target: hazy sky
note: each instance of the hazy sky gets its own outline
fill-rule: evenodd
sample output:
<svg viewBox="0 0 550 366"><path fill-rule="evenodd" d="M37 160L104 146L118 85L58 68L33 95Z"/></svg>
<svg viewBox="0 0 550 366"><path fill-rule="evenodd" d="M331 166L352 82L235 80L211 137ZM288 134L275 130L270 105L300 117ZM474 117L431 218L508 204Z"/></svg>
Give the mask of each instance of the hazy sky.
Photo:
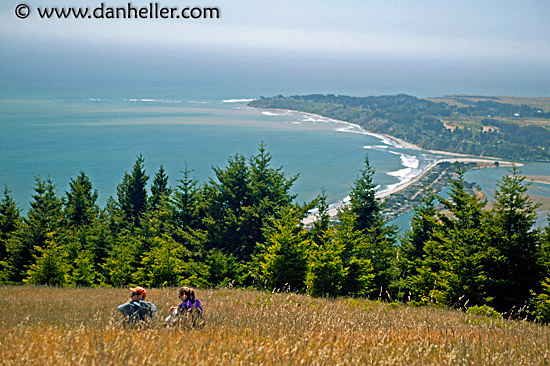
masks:
<svg viewBox="0 0 550 366"><path fill-rule="evenodd" d="M306 69L314 57L324 60L339 60L351 67L374 60L393 60L401 64L405 60L416 62L429 61L431 65L447 65L478 65L492 71L498 67L502 74L525 73L550 82L550 0L466 0L420 1L391 0L377 1L328 1L223 0L187 3L181 0L166 0L159 3L164 6L200 5L205 7L216 6L221 10L221 19L197 20L115 20L53 20L39 19L35 8L49 6L86 6L94 8L104 1L107 6L126 6L126 0L26 0L31 7L31 14L25 21L15 17L14 10L19 0L1 0L0 12L0 64L6 76L21 65L33 70L70 59L84 63L114 61L136 56L143 63L168 63L164 58L195 59L196 64L208 60L213 68L224 60L210 60L217 55L253 55L259 59L277 56ZM134 7L146 5L145 1L132 1ZM250 63L249 67L261 69L261 64Z"/></svg>

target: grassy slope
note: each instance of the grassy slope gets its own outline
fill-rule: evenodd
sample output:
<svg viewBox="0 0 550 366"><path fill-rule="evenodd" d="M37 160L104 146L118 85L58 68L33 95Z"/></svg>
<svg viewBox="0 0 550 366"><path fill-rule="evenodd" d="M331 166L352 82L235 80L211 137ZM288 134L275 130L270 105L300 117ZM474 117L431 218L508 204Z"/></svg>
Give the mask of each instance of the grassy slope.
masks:
<svg viewBox="0 0 550 366"><path fill-rule="evenodd" d="M198 290L198 296L205 306L207 325L204 330L163 329L161 322L169 306L177 303L174 289L150 289L147 297L159 307L160 316L156 317L150 330L128 331L121 328L117 305L127 300L128 289L63 289L39 287L0 287L0 350L3 364L98 365L108 364L225 365L289 365L293 364L322 365L382 364L401 365L445 364L454 365L548 364L550 357L550 327L518 321L508 321L435 308L417 308L353 299L327 300L292 294L272 294L255 291L235 290Z"/></svg>

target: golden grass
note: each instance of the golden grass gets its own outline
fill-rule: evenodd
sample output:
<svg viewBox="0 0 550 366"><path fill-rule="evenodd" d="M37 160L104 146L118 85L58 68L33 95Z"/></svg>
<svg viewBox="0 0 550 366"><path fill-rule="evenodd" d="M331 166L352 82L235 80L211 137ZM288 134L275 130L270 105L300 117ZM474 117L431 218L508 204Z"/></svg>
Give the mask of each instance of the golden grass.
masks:
<svg viewBox="0 0 550 366"><path fill-rule="evenodd" d="M461 116L457 117L445 117L444 124L445 128L452 130L459 128L488 131L492 129L498 131L498 128L491 126L482 126L480 121L486 117L484 116L470 117ZM521 105L523 104L546 111L550 111L550 98L542 97L507 97L503 96L494 101L502 103ZM550 128L550 119L546 118L532 118L534 117L525 118L520 116L515 118L495 117L491 117L491 119L517 124L521 126L534 125ZM423 98L433 102L442 102L460 107L468 107L456 99L465 99L474 102L482 100L493 100L485 98L462 96L449 96L445 97Z"/></svg>
<svg viewBox="0 0 550 366"><path fill-rule="evenodd" d="M22 287L0 287L0 365L122 365L135 364L166 365L420 365L432 364L453 365L542 365L550 363L550 327L526 322L496 319L436 308L416 308L359 299L326 300L288 293L276 294L245 290L198 290L198 296L204 304L207 324L203 330L164 329L161 321L170 305L177 304L176 289L150 289L147 297L160 308L149 330L124 330L116 306L127 300L128 291L124 289L64 289L26 286Z"/></svg>

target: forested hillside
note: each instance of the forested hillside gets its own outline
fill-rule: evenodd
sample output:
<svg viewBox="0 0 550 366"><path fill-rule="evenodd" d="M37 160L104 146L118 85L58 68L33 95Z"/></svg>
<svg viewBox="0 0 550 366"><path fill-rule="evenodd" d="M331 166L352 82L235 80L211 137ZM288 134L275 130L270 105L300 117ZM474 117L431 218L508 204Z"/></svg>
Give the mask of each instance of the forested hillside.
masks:
<svg viewBox="0 0 550 366"><path fill-rule="evenodd" d="M518 161L525 160L550 161L550 130L542 125L519 123L515 120L530 118L539 120L550 119L550 112L532 106L503 103L492 99L473 102L465 98L457 98L458 105L421 99L407 95L401 94L392 96L366 97L356 97L329 95L312 95L283 97L263 98L248 103L252 107L287 109L317 114L330 118L355 123L372 132L388 134L415 144L425 149L446 151L483 156L498 157ZM469 122L450 127L447 122L456 120Z"/></svg>
<svg viewBox="0 0 550 366"><path fill-rule="evenodd" d="M229 158L226 166L214 168L214 177L199 185L190 169L185 165L180 176L172 184L161 165L149 186L150 178L144 168L144 158L139 156L131 170L123 174L115 196L101 209L96 203L98 194L84 171L71 180L67 192L59 197L53 181L37 178L29 212L24 217L6 188L0 203L0 284L32 283L59 286L116 286L139 285L153 287L189 285L201 288L226 286L249 287L271 290L280 289L317 296L342 296L378 298L394 301L457 307L490 306L509 315L520 315L550 321L550 225L540 232L532 228L536 218L533 204L526 194L527 184L515 169L501 179L491 210L485 209L486 202L466 192L461 168L457 170L448 201L431 195L416 209L411 229L400 242L395 230L384 218L381 205L375 195L374 169L367 158L350 192L350 204L341 210L338 223L330 224L326 196L322 193L310 204L297 204L290 190L297 177L286 177L280 168L270 167L271 156L261 144L257 154L248 158L238 154ZM318 209L319 219L310 227L304 227L302 220L313 207ZM436 208L436 200L445 207L440 213Z"/></svg>

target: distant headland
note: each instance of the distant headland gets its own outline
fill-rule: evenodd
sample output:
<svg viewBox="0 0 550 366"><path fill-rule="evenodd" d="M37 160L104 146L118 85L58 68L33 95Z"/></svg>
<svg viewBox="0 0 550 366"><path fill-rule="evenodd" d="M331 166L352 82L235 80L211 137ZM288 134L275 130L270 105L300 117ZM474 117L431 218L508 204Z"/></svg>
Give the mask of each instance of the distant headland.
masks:
<svg viewBox="0 0 550 366"><path fill-rule="evenodd" d="M251 107L293 110L316 114L329 118L356 124L370 132L387 135L427 150L435 150L484 157L491 157L517 161L550 161L550 98L502 97L495 96L461 95L432 98L420 98L403 94L384 96L356 97L327 94L329 95L316 94L299 96L260 98L249 103Z"/></svg>

